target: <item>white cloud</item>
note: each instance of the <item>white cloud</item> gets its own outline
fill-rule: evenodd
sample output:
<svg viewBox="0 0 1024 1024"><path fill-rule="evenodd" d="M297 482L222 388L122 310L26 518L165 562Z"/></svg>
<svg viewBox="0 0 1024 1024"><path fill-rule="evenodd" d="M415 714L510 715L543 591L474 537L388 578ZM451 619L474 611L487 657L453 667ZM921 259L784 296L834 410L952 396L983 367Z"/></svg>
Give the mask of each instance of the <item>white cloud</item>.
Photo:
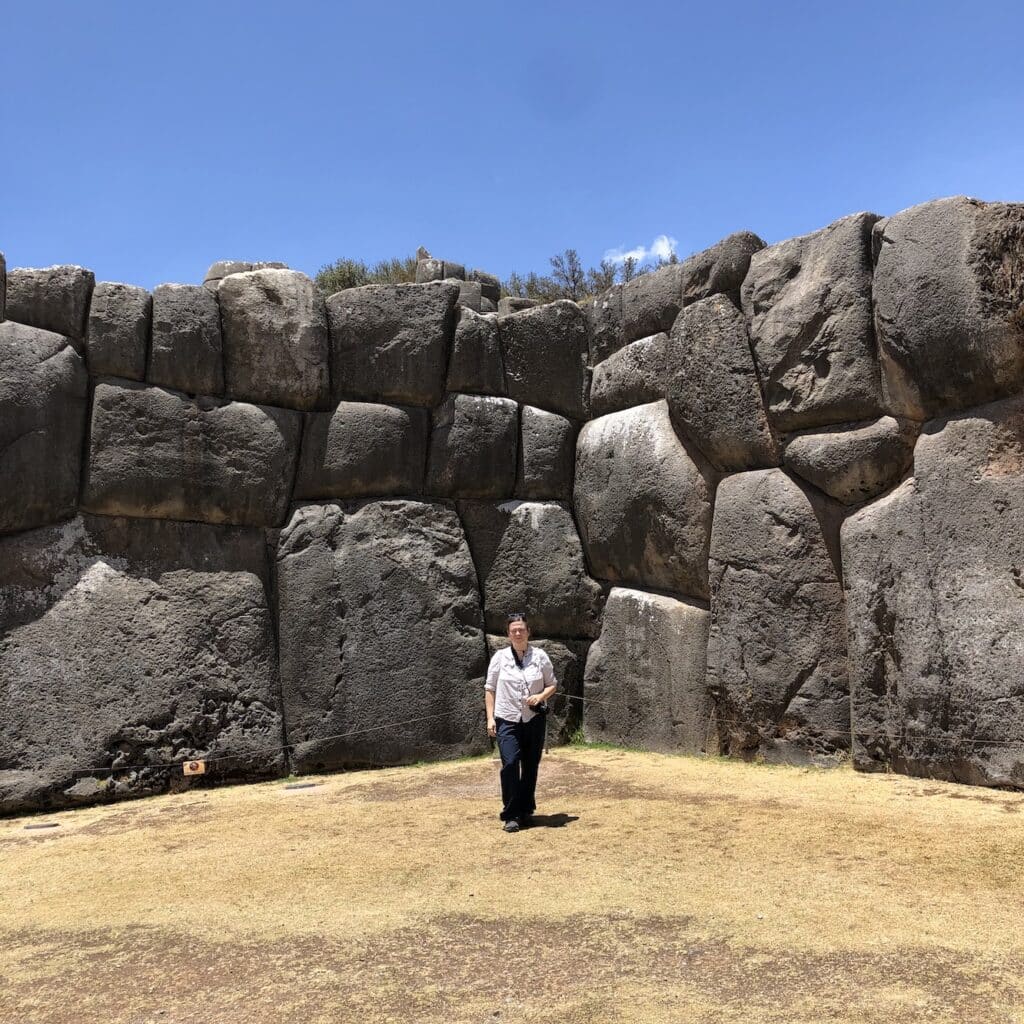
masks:
<svg viewBox="0 0 1024 1024"><path fill-rule="evenodd" d="M617 265L622 265L628 258L640 263L648 259L668 259L676 250L678 243L676 239L665 234L661 234L656 237L649 247L640 245L628 250L619 247L606 250L604 258Z"/></svg>

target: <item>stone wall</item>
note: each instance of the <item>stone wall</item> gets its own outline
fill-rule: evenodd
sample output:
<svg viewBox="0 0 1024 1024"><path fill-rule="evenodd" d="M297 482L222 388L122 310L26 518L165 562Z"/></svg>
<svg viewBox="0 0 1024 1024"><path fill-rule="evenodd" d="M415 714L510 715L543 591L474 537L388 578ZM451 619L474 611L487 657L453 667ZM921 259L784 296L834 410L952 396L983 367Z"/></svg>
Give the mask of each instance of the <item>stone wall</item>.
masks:
<svg viewBox="0 0 1024 1024"><path fill-rule="evenodd" d="M550 726L554 743L574 732L638 747L829 764L852 756L855 766L1024 789L1024 207L954 197L884 218L862 213L770 248L748 231L581 304L502 300L493 276L423 254L415 284L356 287L323 299L306 276L278 264L215 263L202 285L162 285L150 293L69 266L0 270L0 813L69 805L190 785L179 764L204 758L209 782L456 756L486 749L481 680L510 610L525 610L565 683Z"/></svg>

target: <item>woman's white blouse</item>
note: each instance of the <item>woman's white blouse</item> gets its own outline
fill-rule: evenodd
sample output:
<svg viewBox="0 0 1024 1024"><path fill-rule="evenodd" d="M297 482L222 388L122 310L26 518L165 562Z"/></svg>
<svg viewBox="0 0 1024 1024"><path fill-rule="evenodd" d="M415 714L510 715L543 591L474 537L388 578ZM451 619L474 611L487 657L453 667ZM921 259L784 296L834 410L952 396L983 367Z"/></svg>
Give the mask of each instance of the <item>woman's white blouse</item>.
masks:
<svg viewBox="0 0 1024 1024"><path fill-rule="evenodd" d="M542 692L547 686L558 685L550 658L542 649L529 645L522 658L523 668L517 667L511 646L496 652L490 660L484 689L495 693L495 717L514 722L531 720L537 714L525 704L526 697Z"/></svg>

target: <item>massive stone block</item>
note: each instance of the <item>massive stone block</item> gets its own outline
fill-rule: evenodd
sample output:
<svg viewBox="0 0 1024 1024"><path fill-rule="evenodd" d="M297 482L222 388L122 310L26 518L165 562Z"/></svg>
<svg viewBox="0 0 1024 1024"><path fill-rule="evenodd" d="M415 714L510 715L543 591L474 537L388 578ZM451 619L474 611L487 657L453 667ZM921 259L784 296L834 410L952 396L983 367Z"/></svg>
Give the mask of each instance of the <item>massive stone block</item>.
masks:
<svg viewBox="0 0 1024 1024"><path fill-rule="evenodd" d="M450 395L434 416L428 465L426 486L429 494L446 497L485 498L511 498L515 484L519 418L517 404L509 399L472 395Z"/></svg>
<svg viewBox="0 0 1024 1024"><path fill-rule="evenodd" d="M551 660L558 684L558 689L554 698L548 702L549 711L545 734L547 745L561 745L569 742L581 726L584 670L590 641L572 640L561 641L538 638L531 635L530 644L546 652ZM487 640L489 657L499 650L509 646L507 635L489 634Z"/></svg>
<svg viewBox="0 0 1024 1024"><path fill-rule="evenodd" d="M666 402L662 401L602 417L585 425L578 438L574 501L583 543L593 573L601 579L705 598L708 594L707 560L715 476L698 453L689 453L673 429Z"/></svg>
<svg viewBox="0 0 1024 1024"><path fill-rule="evenodd" d="M1024 448L1024 398L994 403L926 426L914 454L914 477L890 496L857 512L842 528L843 562L849 598L849 625L858 763L971 783L1024 788L1024 695L1020 686L1024 661Z"/></svg>
<svg viewBox="0 0 1024 1024"><path fill-rule="evenodd" d="M300 272L284 269L263 269L224 277L217 290L223 326L225 377L228 396L237 399L304 410L322 408L326 401L329 388L328 338L324 301L312 280Z"/></svg>
<svg viewBox="0 0 1024 1024"><path fill-rule="evenodd" d="M574 473L576 430L571 421L559 415L524 405L520 411L520 435L515 497L528 500L571 500Z"/></svg>
<svg viewBox="0 0 1024 1024"><path fill-rule="evenodd" d="M353 498L416 494L422 490L428 450L429 410L367 403L341 402L332 413L307 413L295 491L296 499Z"/></svg>
<svg viewBox="0 0 1024 1024"><path fill-rule="evenodd" d="M885 402L889 412L918 419L974 405L1024 389L1024 204L987 203L955 196L914 207L879 222L874 227L875 262L874 301Z"/></svg>
<svg viewBox="0 0 1024 1024"><path fill-rule="evenodd" d="M789 440L785 447L784 462L789 469L844 504L856 504L876 496L896 484L911 464L918 427L911 421L899 421L892 417L883 417L868 424L844 424L817 432L798 435Z"/></svg>
<svg viewBox="0 0 1024 1024"><path fill-rule="evenodd" d="M615 352L596 366L593 371L590 395L590 413L595 418L636 406L657 401L666 397L670 389L674 360L670 359L668 334L661 333L633 342Z"/></svg>
<svg viewBox="0 0 1024 1024"><path fill-rule="evenodd" d="M682 300L684 306L718 294L728 296L737 307L740 302L740 289L749 268L751 257L757 252L765 248L765 242L753 232L742 231L731 234L706 250L692 255L682 262Z"/></svg>
<svg viewBox="0 0 1024 1024"><path fill-rule="evenodd" d="M532 405L577 420L586 419L588 382L586 362L587 342L585 319L580 307L568 300L562 300L498 318L508 396L519 402Z"/></svg>
<svg viewBox="0 0 1024 1024"><path fill-rule="evenodd" d="M350 398L422 406L436 406L442 400L447 373L447 361L456 318L457 285L450 283L371 285L341 291L327 298L331 353L332 391L335 399Z"/></svg>
<svg viewBox="0 0 1024 1024"><path fill-rule="evenodd" d="M714 295L686 307L674 323L666 352L671 373L666 392L672 417L717 468L727 472L776 466L779 462L778 445L768 422L744 318L729 298Z"/></svg>
<svg viewBox="0 0 1024 1024"><path fill-rule="evenodd" d="M95 376L113 376L139 381L144 380L153 307L152 297L146 290L132 285L110 282L99 282L94 288L88 314L86 336L86 354L89 372Z"/></svg>
<svg viewBox="0 0 1024 1024"><path fill-rule="evenodd" d="M587 739L619 743L651 750L697 752L705 750L712 732L712 703L706 689L706 661L709 619L708 610L690 603L637 590L616 587L611 590L605 608L600 638L592 645L586 667L584 728Z"/></svg>
<svg viewBox="0 0 1024 1024"><path fill-rule="evenodd" d="M216 292L224 278L237 274L266 269L289 269L286 263L271 261L254 262L234 260L222 260L213 262L204 276L203 285Z"/></svg>
<svg viewBox="0 0 1024 1024"><path fill-rule="evenodd" d="M843 596L836 552L840 507L800 486L780 469L731 475L719 485L710 550L711 622L708 655L708 687L717 698L720 735L726 749L735 754L798 761L808 757L829 759L849 747L849 705Z"/></svg>
<svg viewBox="0 0 1024 1024"><path fill-rule="evenodd" d="M82 508L95 513L258 526L282 526L290 497L300 439L301 415L287 410L201 398L195 400L161 388L100 383L94 392L88 465L84 479Z"/></svg>
<svg viewBox="0 0 1024 1024"><path fill-rule="evenodd" d="M504 633L509 612L526 612L535 635L551 637L597 637L603 596L602 587L588 575L576 526L566 506L551 502L508 502L500 504L464 500L457 505L464 525L484 598L485 615L488 631Z"/></svg>
<svg viewBox="0 0 1024 1024"><path fill-rule="evenodd" d="M17 322L68 337L80 350L85 331L86 317L95 280L93 272L74 265L59 265L46 268L15 268L7 273L6 317Z"/></svg>
<svg viewBox="0 0 1024 1024"><path fill-rule="evenodd" d="M455 512L445 506L407 501L387 501L348 505L311 505L298 507L278 540L277 563L282 688L289 741L294 744L293 763L299 771L397 763L478 752L485 748L482 687L487 657L476 574Z"/></svg>
<svg viewBox="0 0 1024 1024"><path fill-rule="evenodd" d="M151 383L195 394L220 396L225 389L222 351L221 318L216 297L210 290L197 285L163 284L154 289L152 309L152 336L146 378Z"/></svg>
<svg viewBox="0 0 1024 1024"><path fill-rule="evenodd" d="M593 368L627 344L622 324L622 284L617 284L608 290L585 301L582 306L587 326L589 363Z"/></svg>
<svg viewBox="0 0 1024 1024"><path fill-rule="evenodd" d="M622 285L622 336L625 343L641 338L669 331L682 307L683 264L671 264L640 275Z"/></svg>
<svg viewBox="0 0 1024 1024"><path fill-rule="evenodd" d="M496 316L479 314L467 309L462 309L455 330L446 386L448 392L477 393L503 396L505 392L504 371Z"/></svg>
<svg viewBox="0 0 1024 1024"><path fill-rule="evenodd" d="M83 434L85 427L88 379L82 360L65 337L9 321L0 322L0 482L0 533L28 529L74 515L78 496Z"/></svg>
<svg viewBox="0 0 1024 1024"><path fill-rule="evenodd" d="M266 588L267 560L261 531L176 523L85 516L0 541L0 814L156 792L184 782L180 768L158 766L211 757L206 779L251 778L284 773L274 636Z"/></svg>
<svg viewBox="0 0 1024 1024"><path fill-rule="evenodd" d="M741 293L743 310L749 321L754 351L774 426L784 431L873 418L880 413L879 380L872 323L870 237L877 215L865 213L848 216L817 232L784 241L754 254Z"/></svg>

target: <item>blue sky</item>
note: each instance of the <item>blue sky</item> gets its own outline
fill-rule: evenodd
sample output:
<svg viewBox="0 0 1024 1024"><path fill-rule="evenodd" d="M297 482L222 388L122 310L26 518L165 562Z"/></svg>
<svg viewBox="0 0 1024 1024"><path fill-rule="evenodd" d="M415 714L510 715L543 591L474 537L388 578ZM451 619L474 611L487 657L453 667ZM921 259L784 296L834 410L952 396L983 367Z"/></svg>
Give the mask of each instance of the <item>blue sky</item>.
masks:
<svg viewBox="0 0 1024 1024"><path fill-rule="evenodd" d="M10 267L80 262L103 279L143 284L198 280L217 258L277 259L310 273L342 254L371 260L410 253L417 247L500 274L546 269L548 255L572 245L588 263L669 235L684 256L735 230L750 229L773 241L811 230L858 209L888 213L940 195L965 193L988 199L1024 200L1024 6L1018 2L709 3L452 5L423 3L49 3L2 5L0 243Z"/></svg>

